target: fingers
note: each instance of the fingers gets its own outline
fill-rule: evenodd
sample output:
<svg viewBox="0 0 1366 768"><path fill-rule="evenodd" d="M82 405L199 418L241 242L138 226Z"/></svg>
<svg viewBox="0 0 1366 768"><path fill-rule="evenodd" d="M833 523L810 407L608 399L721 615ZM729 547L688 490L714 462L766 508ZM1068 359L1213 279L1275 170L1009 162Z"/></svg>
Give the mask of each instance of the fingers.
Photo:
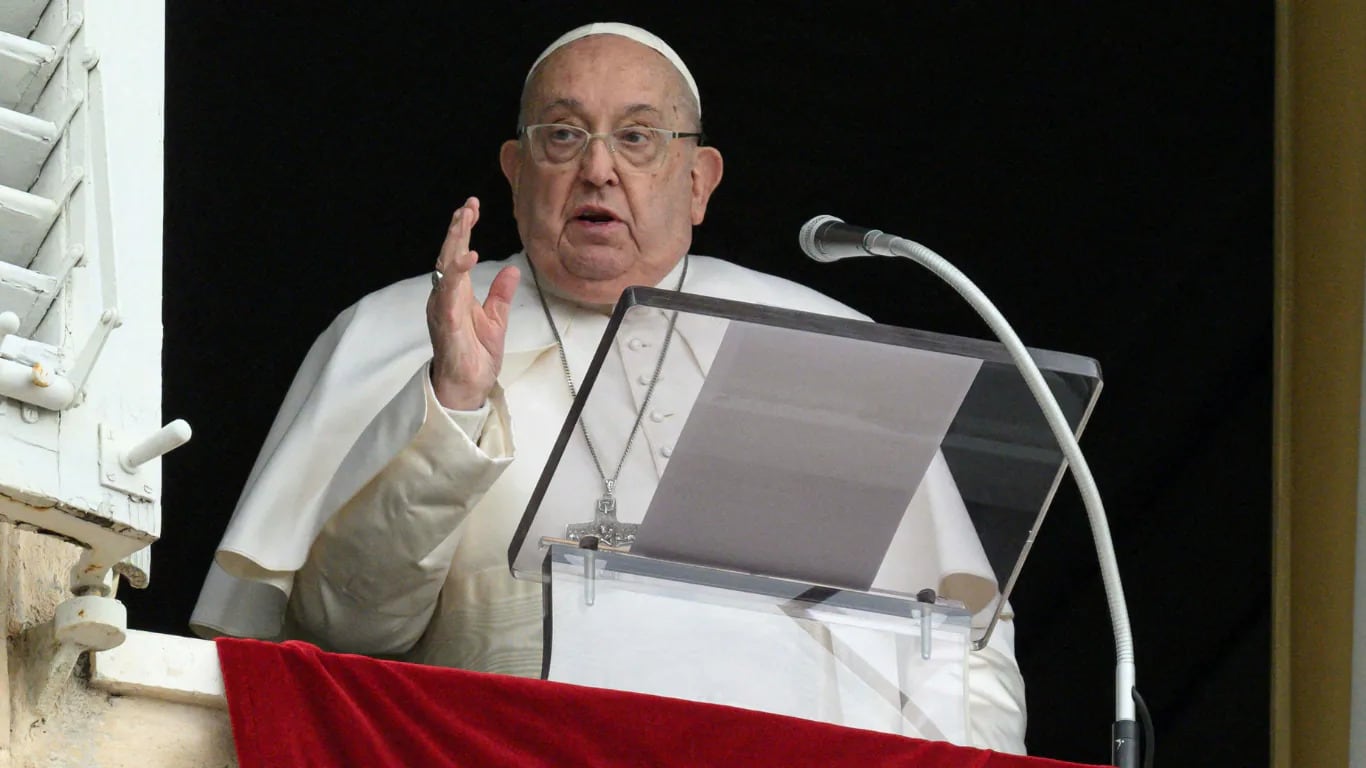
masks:
<svg viewBox="0 0 1366 768"><path fill-rule="evenodd" d="M470 250L470 244L472 231L479 218L479 202L477 198L471 197L466 200L465 204L454 212L446 236L439 253L435 268L444 274L449 275L467 272L477 263L477 255Z"/></svg>
<svg viewBox="0 0 1366 768"><path fill-rule="evenodd" d="M438 399L445 407L466 410L475 408L484 402L495 381L501 362L503 343L510 303L519 279L518 269L506 267L497 275L482 306L473 292L469 271L478 261L478 254L469 248L471 232L479 218L479 201L472 196L453 215L435 267L444 274L429 296L427 306L428 329L433 349L431 380Z"/></svg>
<svg viewBox="0 0 1366 768"><path fill-rule="evenodd" d="M472 196L467 199L465 206L468 210L472 212L472 220L468 223L471 229L477 224L480 212L480 202L477 197Z"/></svg>

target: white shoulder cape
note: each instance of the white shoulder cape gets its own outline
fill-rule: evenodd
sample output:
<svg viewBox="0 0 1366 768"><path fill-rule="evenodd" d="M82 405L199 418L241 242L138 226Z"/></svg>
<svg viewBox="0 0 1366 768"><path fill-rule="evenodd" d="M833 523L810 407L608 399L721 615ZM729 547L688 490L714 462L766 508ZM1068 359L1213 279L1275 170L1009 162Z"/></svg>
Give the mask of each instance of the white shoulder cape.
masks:
<svg viewBox="0 0 1366 768"><path fill-rule="evenodd" d="M294 573L303 565L312 542L329 518L409 443L427 415L399 395L433 356L424 313L431 282L425 274L381 288L342 312L312 345L283 401L230 520L191 619L191 627L200 634L276 638L282 635L282 620ZM844 305L796 283L704 256L691 256L688 293L852 318L868 319ZM504 262L479 263L471 273L476 294L483 299L496 272L510 263L522 267L524 279L513 300L500 380L505 383L520 374L536 355L554 342L530 284L524 255L519 253Z"/></svg>

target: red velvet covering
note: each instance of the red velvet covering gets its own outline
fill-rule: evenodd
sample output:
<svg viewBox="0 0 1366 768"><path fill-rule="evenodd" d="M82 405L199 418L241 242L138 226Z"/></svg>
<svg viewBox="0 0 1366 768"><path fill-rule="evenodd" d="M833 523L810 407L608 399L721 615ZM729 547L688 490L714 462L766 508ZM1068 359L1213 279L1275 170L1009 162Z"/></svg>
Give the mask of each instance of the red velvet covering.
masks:
<svg viewBox="0 0 1366 768"><path fill-rule="evenodd" d="M240 768L289 768L293 766L631 766L763 766L842 768L893 766L989 768L1061 768L1075 764L1001 754L716 705L505 676L376 660L361 656L330 654L302 642L273 643L223 638L217 644Z"/></svg>

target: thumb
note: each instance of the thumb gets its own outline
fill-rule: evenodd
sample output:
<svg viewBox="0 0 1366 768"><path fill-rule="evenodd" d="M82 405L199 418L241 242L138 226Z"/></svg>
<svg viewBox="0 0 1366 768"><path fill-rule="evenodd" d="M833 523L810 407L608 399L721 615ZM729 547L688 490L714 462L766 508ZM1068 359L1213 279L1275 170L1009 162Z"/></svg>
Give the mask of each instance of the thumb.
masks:
<svg viewBox="0 0 1366 768"><path fill-rule="evenodd" d="M499 325L505 327L512 299L519 284L520 278L520 270L514 266L507 266L500 271L491 284L483 306L486 313L496 319Z"/></svg>

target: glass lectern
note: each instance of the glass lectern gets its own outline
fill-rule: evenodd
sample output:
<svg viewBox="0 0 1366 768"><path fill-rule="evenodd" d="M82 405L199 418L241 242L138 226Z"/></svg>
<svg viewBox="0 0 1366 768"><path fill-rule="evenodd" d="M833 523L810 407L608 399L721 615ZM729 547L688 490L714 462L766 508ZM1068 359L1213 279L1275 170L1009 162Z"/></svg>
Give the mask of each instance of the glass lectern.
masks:
<svg viewBox="0 0 1366 768"><path fill-rule="evenodd" d="M622 295L511 543L508 562L516 576L544 583L544 675L549 679L707 701L958 743L965 742L968 655L987 644L1065 468L1064 459L1022 378L1001 344L655 289L633 288ZM639 422L626 446L649 456L648 469L605 491L590 468L583 430L604 434L610 407L619 416L625 402ZM1030 349L1075 433L1079 434L1099 395L1102 377L1094 359ZM630 362L642 347L664 352L638 375Z"/></svg>

